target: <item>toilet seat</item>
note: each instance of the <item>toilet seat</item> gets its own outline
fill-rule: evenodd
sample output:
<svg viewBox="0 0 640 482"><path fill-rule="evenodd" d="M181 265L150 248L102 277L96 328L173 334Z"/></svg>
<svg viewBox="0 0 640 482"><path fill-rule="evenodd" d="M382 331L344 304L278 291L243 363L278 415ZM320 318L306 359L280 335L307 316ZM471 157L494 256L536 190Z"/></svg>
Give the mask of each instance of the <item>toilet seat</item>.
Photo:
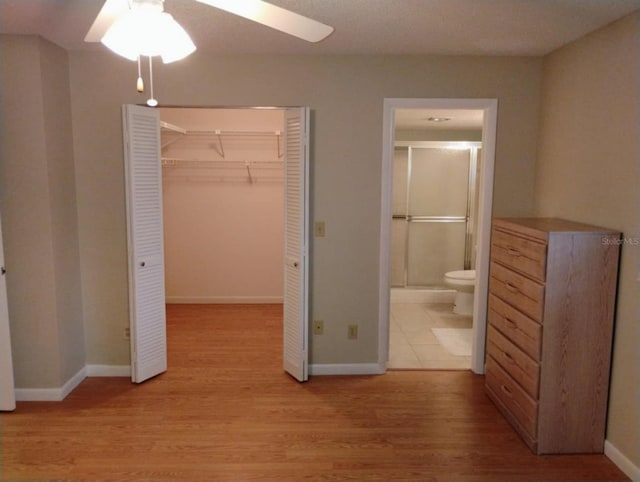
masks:
<svg viewBox="0 0 640 482"><path fill-rule="evenodd" d="M455 283L462 286L473 286L475 283L475 270L459 270L457 271L452 271L445 274L446 279Z"/></svg>

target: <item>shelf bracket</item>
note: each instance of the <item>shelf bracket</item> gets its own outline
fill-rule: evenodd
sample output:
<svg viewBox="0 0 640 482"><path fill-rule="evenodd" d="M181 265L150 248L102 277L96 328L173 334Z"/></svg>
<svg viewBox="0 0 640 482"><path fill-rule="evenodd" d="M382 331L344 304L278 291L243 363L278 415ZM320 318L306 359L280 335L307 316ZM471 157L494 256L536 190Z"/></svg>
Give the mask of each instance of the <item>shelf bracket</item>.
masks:
<svg viewBox="0 0 640 482"><path fill-rule="evenodd" d="M161 149L165 149L165 148L181 139L187 133L186 129L182 128L178 126L164 121L160 121L160 127L174 133L180 134L173 138L168 140L161 144Z"/></svg>
<svg viewBox="0 0 640 482"><path fill-rule="evenodd" d="M281 150L281 136L282 132L280 131L275 131L275 133L277 141L277 150L278 158L282 158L284 156L284 152L285 151Z"/></svg>
<svg viewBox="0 0 640 482"><path fill-rule="evenodd" d="M253 184L253 180L250 168L250 165L248 161L245 161L245 164L247 171L249 182L251 184Z"/></svg>
<svg viewBox="0 0 640 482"><path fill-rule="evenodd" d="M217 149L214 145L214 149L224 160L225 156L225 153L222 138L222 131L220 130L215 130L214 133L216 136L218 140L218 147Z"/></svg>

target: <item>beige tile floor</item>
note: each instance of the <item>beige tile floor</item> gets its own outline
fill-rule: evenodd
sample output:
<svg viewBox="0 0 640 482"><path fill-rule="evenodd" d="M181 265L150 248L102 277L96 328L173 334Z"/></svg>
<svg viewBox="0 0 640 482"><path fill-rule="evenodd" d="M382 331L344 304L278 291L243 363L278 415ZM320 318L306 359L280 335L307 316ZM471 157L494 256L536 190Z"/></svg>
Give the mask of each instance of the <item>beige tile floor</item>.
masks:
<svg viewBox="0 0 640 482"><path fill-rule="evenodd" d="M453 304L433 303L392 303L391 308L389 361L387 365L389 369L470 369L470 357L450 355L441 345L430 329L435 327L462 328L472 328L472 317L453 314Z"/></svg>

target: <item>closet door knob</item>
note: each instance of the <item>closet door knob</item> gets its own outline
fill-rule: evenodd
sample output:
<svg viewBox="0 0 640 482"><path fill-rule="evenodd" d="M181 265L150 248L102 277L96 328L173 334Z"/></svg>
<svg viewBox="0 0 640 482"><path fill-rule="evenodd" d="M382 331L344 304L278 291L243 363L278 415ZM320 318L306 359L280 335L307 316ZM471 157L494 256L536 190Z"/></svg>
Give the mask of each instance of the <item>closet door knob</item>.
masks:
<svg viewBox="0 0 640 482"><path fill-rule="evenodd" d="M141 267L145 267L146 266L146 262L142 261L140 264Z"/></svg>
<svg viewBox="0 0 640 482"><path fill-rule="evenodd" d="M4 266L0 267L0 273L1 275L5 275L6 274L6 270Z"/></svg>

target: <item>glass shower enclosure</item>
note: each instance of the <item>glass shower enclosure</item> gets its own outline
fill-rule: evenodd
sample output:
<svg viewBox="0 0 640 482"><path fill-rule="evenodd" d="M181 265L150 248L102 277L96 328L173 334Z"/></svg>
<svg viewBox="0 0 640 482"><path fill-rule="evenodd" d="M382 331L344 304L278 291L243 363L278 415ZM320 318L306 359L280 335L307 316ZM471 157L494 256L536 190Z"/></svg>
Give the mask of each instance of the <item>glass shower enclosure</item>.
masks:
<svg viewBox="0 0 640 482"><path fill-rule="evenodd" d="M475 263L474 243L476 208L476 182L480 143L413 142L396 144L394 159L391 276L392 287L407 287L444 288L444 273L454 270L472 269Z"/></svg>

